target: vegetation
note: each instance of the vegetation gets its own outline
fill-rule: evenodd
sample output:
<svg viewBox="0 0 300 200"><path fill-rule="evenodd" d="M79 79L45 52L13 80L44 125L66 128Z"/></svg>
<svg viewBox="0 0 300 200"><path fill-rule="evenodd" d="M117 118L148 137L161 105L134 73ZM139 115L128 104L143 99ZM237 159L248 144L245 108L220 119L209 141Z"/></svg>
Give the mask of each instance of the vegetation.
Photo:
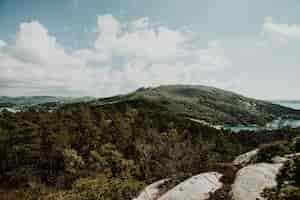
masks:
<svg viewBox="0 0 300 200"><path fill-rule="evenodd" d="M299 137L297 137L292 140L286 143L285 144L284 150L289 152L291 157L284 165L280 171L280 172L277 177L277 186L273 188L267 188L263 193L264 197L265 197L269 200L296 200L300 199L300 158L299 151L300 153L299 144L300 144ZM274 144L269 150L270 153L271 149L278 153L278 149L281 149L283 144Z"/></svg>
<svg viewBox="0 0 300 200"><path fill-rule="evenodd" d="M17 113L1 112L0 117L0 195L11 195L10 199L33 199L50 200L54 199L69 200L85 199L90 200L107 200L132 199L144 186L157 180L170 177L171 181L163 187L167 189L185 177L214 169L223 172L228 183L233 180L235 169L221 163L231 162L234 157L254 148L263 143L267 143L276 140L288 140L296 135L292 130L281 130L261 133L245 132L234 134L205 126L170 112L164 107L149 101L135 100L131 101L99 106L89 103L80 103L66 105L52 112L32 108L26 111Z"/></svg>

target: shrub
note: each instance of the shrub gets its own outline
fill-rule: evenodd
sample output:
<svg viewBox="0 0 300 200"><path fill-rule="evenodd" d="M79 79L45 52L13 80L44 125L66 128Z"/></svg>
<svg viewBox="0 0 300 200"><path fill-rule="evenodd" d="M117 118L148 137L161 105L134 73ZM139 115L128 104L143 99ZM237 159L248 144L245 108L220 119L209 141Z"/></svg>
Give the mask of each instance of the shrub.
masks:
<svg viewBox="0 0 300 200"><path fill-rule="evenodd" d="M266 199L271 200L299 200L300 198L300 158L298 157L285 163L285 164L281 170L277 177L277 181L278 183L277 187L264 190L263 195Z"/></svg>
<svg viewBox="0 0 300 200"><path fill-rule="evenodd" d="M90 178L82 178L76 181L73 185L72 193L79 194L81 200L117 200L121 199L126 200L130 200L137 196L138 192L143 188L144 184L141 182L131 178L125 179L107 177L101 174L94 178L88 177Z"/></svg>
<svg viewBox="0 0 300 200"><path fill-rule="evenodd" d="M70 173L75 175L78 171L79 169L83 167L85 163L84 162L81 156L80 157L75 149L71 149L67 148L68 149L64 149L63 153L64 159L65 168L66 172Z"/></svg>
<svg viewBox="0 0 300 200"><path fill-rule="evenodd" d="M259 151L256 157L255 162L271 162L272 158L275 156L280 156L290 152L288 151L290 151L287 144L287 141L278 141L272 143L260 145L259 150Z"/></svg>

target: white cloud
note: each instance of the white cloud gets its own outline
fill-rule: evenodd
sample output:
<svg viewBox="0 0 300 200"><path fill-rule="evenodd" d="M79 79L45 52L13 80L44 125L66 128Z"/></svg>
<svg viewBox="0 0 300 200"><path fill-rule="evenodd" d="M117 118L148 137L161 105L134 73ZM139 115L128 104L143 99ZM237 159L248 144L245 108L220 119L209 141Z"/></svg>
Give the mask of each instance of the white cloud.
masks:
<svg viewBox="0 0 300 200"><path fill-rule="evenodd" d="M104 35L106 37L116 37L116 36L121 30L121 25L119 21L114 17L111 15L110 14L106 15L98 16L98 28L100 35Z"/></svg>
<svg viewBox="0 0 300 200"><path fill-rule="evenodd" d="M15 44L10 44L8 50L0 54L0 87L5 87L1 95L18 94L16 95L33 94L68 95L76 94L81 95L110 96L114 94L127 92L141 86L152 86L161 84L184 83L202 84L215 81L214 73L230 66L230 62L227 58L221 44L215 41L208 43L206 47L199 45L195 36L188 31L172 29L165 26L152 24L148 18L143 18L130 22L122 23L111 15L98 16L98 25L97 37L92 48L74 50L73 52L67 53L62 45L58 43L55 37L51 35L45 27L37 21L22 23L17 33Z"/></svg>
<svg viewBox="0 0 300 200"><path fill-rule="evenodd" d="M95 48L103 54L113 56L126 56L127 58L131 58L136 57L146 59L150 61L162 61L162 59L173 59L183 53L180 45L184 44L186 37L178 31L174 30L170 30L169 28L161 26L159 27L150 27L149 24L145 23L145 18L132 22L136 25L133 26L131 31L126 31L121 29L121 24L117 19L110 15L107 15L98 17L99 34L95 44ZM143 27L141 30L141 25Z"/></svg>
<svg viewBox="0 0 300 200"><path fill-rule="evenodd" d="M134 20L131 24L132 28L135 29L144 29L149 27L150 23L149 18L147 17L142 17L144 18L140 18L136 20Z"/></svg>
<svg viewBox="0 0 300 200"><path fill-rule="evenodd" d="M25 90L24 91L38 88L43 91L53 88L57 88L66 89L72 91L72 90L83 89L79 86L85 85L83 81L79 81L79 77L85 73L87 73L81 61L75 57L70 56L64 51L63 47L56 42L56 38L48 34L48 30L37 21L27 23L22 23L17 34L15 44L11 45L8 51L3 53L2 57L0 60L0 67L1 71L0 78L2 84L9 82L11 90L15 89L19 91ZM22 87L19 89L19 83L22 83Z"/></svg>
<svg viewBox="0 0 300 200"><path fill-rule="evenodd" d="M0 49L6 46L6 43L2 40L0 40Z"/></svg>
<svg viewBox="0 0 300 200"><path fill-rule="evenodd" d="M60 56L64 54L63 49L56 43L56 38L48 34L48 30L44 27L37 21L34 21L29 23L22 23L17 34L15 47L16 51L20 54L24 54L24 57L29 57L35 62L42 62L46 63L54 59L52 57Z"/></svg>
<svg viewBox="0 0 300 200"><path fill-rule="evenodd" d="M222 50L226 52L226 55L231 62L231 68L227 68L222 73L222 77L217 77L218 82L223 79L228 84L227 88L223 83L222 88L230 89L251 97L266 99L299 99L300 97L296 90L300 82L299 76L300 74L300 70L299 66L300 60L299 54L300 50L299 41L300 37L297 37L295 29L292 35L291 30L287 31L289 28L299 26L297 25L289 25L283 26L280 24L276 24L269 16L261 25L261 30L258 32L250 35L228 38L226 38L216 43L222 46Z"/></svg>
<svg viewBox="0 0 300 200"><path fill-rule="evenodd" d="M272 18L273 17L267 16L264 21L263 28L262 32L263 36L269 37L272 39L277 39L281 41L285 41L289 39L290 39L300 38L300 25L294 24L283 24L275 23Z"/></svg>
<svg viewBox="0 0 300 200"><path fill-rule="evenodd" d="M164 62L171 63L180 61L181 62L185 62L193 60L197 60L196 64L203 64L198 62L200 60L208 57L213 60L227 60L223 54L214 54L218 52L209 51L212 55L207 54L207 50L220 49L221 47L217 45L204 48L197 45L196 37L195 37L187 31L174 30L164 26L156 25L150 23L148 18L143 18L133 21L130 27L121 28L120 21L109 15L107 16L102 16L98 17L98 22L100 33L95 43L95 48L103 55L119 56L124 57L127 59L141 59L150 63L160 63ZM109 31L109 35L105 33Z"/></svg>
<svg viewBox="0 0 300 200"><path fill-rule="evenodd" d="M250 96L262 98L292 98L296 95L293 87L287 85L299 85L300 61L298 54L300 50L299 43L287 41L298 39L299 25L277 24L270 17L265 19L261 29L262 35L256 34L245 37L207 41L204 45L198 33L193 32L186 28L172 29L166 26L153 23L149 18L142 18L127 22L120 21L112 15L98 16L96 38L91 48L78 49L68 52L46 28L37 21L27 22L20 25L16 35L16 41L11 44L0 40L0 95L62 95L66 96L73 95L83 95L106 96L128 92L142 86L156 86L162 84L204 84L234 90ZM282 41L286 42L282 45Z"/></svg>

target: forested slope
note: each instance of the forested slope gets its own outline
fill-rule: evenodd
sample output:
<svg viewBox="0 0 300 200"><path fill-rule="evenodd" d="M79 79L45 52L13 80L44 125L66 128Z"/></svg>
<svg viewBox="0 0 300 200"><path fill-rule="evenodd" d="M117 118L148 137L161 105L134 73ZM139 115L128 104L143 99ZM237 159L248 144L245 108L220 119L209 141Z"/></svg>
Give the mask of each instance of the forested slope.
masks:
<svg viewBox="0 0 300 200"><path fill-rule="evenodd" d="M212 87L197 85L166 85L152 88L141 88L134 92L128 94L97 100L99 104L113 103L131 100L144 100L151 101L161 106L174 113L202 120L217 125L222 125L226 124L231 125L235 125L242 124L247 125L252 124L263 125L279 117L294 118L300 119L300 111L268 102L256 99L246 97L236 93Z"/></svg>
<svg viewBox="0 0 300 200"><path fill-rule="evenodd" d="M16 199L39 199L58 199L58 195L63 199L133 199L145 185L163 178L171 177L174 182L188 176L213 169L222 170L218 163L229 162L236 156L255 147L261 143L265 143L276 140L290 138L295 136L294 131L279 131L267 134L247 132L236 134L218 130L195 123L173 113L161 106L149 101L136 100L99 106L88 103L68 104L52 112L32 109L25 112L13 113L3 111L0 115L0 181L3 195L12 195Z"/></svg>

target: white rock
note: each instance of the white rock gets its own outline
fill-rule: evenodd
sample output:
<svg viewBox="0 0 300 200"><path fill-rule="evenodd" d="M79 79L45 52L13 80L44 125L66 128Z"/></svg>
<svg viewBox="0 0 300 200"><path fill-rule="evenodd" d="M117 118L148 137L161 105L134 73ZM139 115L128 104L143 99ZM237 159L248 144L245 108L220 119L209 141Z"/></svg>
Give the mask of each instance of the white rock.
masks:
<svg viewBox="0 0 300 200"><path fill-rule="evenodd" d="M276 157L273 157L271 161L274 163L284 163L288 161L289 159L284 157L278 156L274 156Z"/></svg>
<svg viewBox="0 0 300 200"><path fill-rule="evenodd" d="M232 187L232 194L234 200L261 200L265 199L261 197L261 194L265 188L271 188L277 186L276 177L277 175L283 165L282 163L273 164L263 163L257 163L259 164L250 165L239 170L236 176L236 178Z"/></svg>
<svg viewBox="0 0 300 200"><path fill-rule="evenodd" d="M0 112L3 112L4 110L8 112L15 113L19 112L21 111L13 108L6 107L2 107L4 108L0 108Z"/></svg>
<svg viewBox="0 0 300 200"><path fill-rule="evenodd" d="M203 173L196 176L194 176L181 183L169 191L159 198L157 199L160 200L205 200L209 198L210 193L214 192L223 186L223 185L219 180L222 176L222 174L215 172L210 172L208 173Z"/></svg>
<svg viewBox="0 0 300 200"><path fill-rule="evenodd" d="M288 159L292 159L300 156L300 153L296 153L292 154L290 154L283 156Z"/></svg>
<svg viewBox="0 0 300 200"><path fill-rule="evenodd" d="M283 156L276 156L272 158L272 162L275 163L284 163L290 160L295 158L300 157L300 153L294 153L292 154L287 154L282 157Z"/></svg>
<svg viewBox="0 0 300 200"><path fill-rule="evenodd" d="M162 180L161 180L154 183L148 186L142 191L138 197L133 200L156 200L158 197L160 192L159 187L160 186L168 180L166 179Z"/></svg>
<svg viewBox="0 0 300 200"><path fill-rule="evenodd" d="M220 130L224 127L221 125L214 125L205 121L206 120L201 120L193 118L186 118L194 122L207 126L214 128L218 130Z"/></svg>
<svg viewBox="0 0 300 200"><path fill-rule="evenodd" d="M258 154L259 150L260 149L255 149L251 151L240 155L238 157L237 156L233 162L234 165L239 165L244 166L250 163L251 160Z"/></svg>

